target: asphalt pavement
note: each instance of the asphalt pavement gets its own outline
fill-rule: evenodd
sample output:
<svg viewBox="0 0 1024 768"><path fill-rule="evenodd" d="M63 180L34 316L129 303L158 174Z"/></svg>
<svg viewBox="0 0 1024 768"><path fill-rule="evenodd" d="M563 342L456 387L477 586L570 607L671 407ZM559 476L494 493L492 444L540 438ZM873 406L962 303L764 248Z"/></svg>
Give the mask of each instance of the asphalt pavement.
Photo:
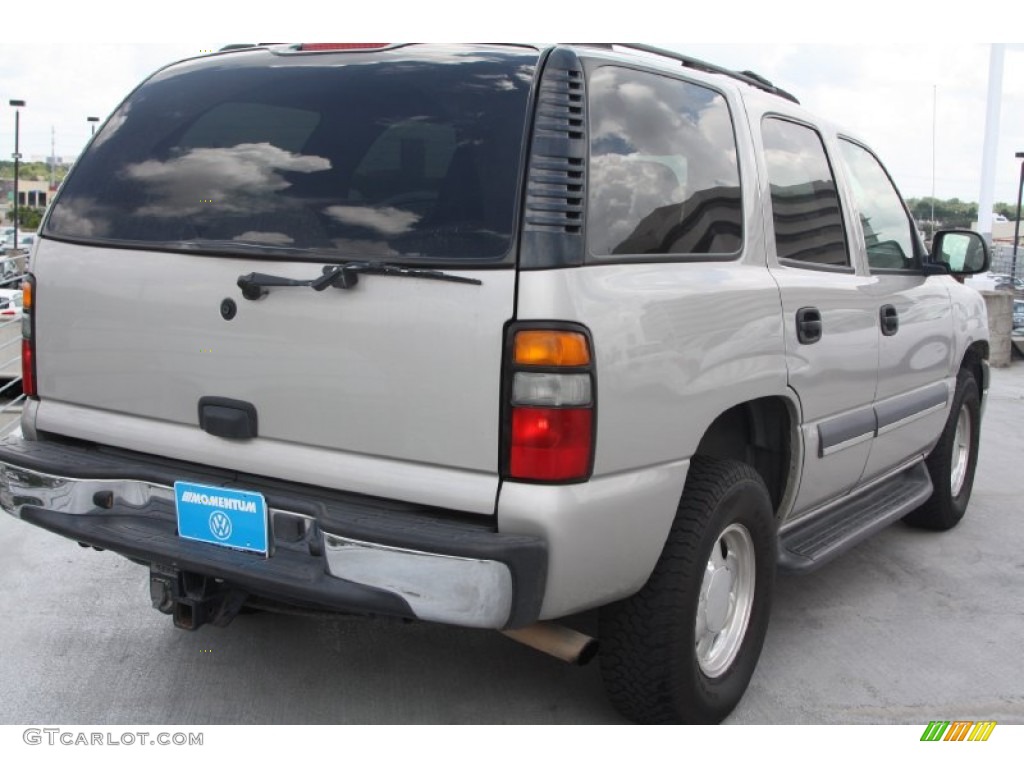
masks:
<svg viewBox="0 0 1024 768"><path fill-rule="evenodd" d="M0 513L0 724L615 723L622 721L604 698L597 664L576 669L491 632L396 621L259 614L242 616L226 629L207 626L194 633L174 629L169 618L150 608L146 570L114 554L89 550ZM1024 668L1020 652L1024 618L1024 362L1010 368L993 371L973 500L964 520L955 530L937 535L896 524L820 570L807 576L779 576L767 642L748 692L727 723L860 723L925 724L932 720L990 720L1024 724ZM582 615L573 622L583 629L593 625L594 616Z"/></svg>

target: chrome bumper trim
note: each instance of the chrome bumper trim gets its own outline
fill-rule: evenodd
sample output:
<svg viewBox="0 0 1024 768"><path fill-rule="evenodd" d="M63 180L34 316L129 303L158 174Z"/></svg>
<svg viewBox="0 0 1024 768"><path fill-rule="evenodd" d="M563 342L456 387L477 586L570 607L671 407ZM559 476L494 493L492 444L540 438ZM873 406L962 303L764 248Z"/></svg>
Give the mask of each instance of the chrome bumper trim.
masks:
<svg viewBox="0 0 1024 768"><path fill-rule="evenodd" d="M20 511L23 506L37 506L64 514L84 515L97 506L93 496L100 492L111 492L118 501L126 505L141 506L155 500L174 502L173 488L142 481L119 479L80 479L63 477L26 469L7 464L0 464L0 506L15 517L21 517Z"/></svg>
<svg viewBox="0 0 1024 768"><path fill-rule="evenodd" d="M396 594L404 599L420 619L480 628L501 628L508 622L512 607L513 587L511 573L506 565L499 562L433 554L358 541L331 534L324 534L325 552L329 573L333 576Z"/></svg>
<svg viewBox="0 0 1024 768"><path fill-rule="evenodd" d="M332 534L323 534L327 576L393 593L407 602L417 618L469 627L504 628L510 619L514 595L512 575L507 565L498 561L453 556L357 541ZM114 503L121 509L137 507L141 510L156 500L174 505L174 493L171 487L140 480L116 479L77 479L53 475L8 464L0 464L0 506L19 519L23 506L37 507L68 515L87 516L97 509L96 493L113 494ZM284 516L301 519L304 531L315 523L313 517L271 507L271 520Z"/></svg>

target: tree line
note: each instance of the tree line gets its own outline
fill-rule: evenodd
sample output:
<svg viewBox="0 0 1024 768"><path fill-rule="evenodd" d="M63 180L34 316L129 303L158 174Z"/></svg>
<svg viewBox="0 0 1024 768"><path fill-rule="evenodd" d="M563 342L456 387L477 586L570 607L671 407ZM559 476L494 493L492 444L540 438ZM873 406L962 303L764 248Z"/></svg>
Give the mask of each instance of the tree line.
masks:
<svg viewBox="0 0 1024 768"><path fill-rule="evenodd" d="M933 219L933 203L935 228L968 228L978 220L979 203L962 201L958 198L943 200L930 197L910 198L906 201L911 213L920 226L930 225ZM1016 204L996 203L993 207L993 212L1004 216L1011 221L1016 219Z"/></svg>
<svg viewBox="0 0 1024 768"><path fill-rule="evenodd" d="M18 172L19 180L32 181L50 181L50 169L49 164L42 162L20 162ZM0 161L0 180L14 180L14 161ZM70 164L57 164L54 169L55 182L59 184L70 170Z"/></svg>

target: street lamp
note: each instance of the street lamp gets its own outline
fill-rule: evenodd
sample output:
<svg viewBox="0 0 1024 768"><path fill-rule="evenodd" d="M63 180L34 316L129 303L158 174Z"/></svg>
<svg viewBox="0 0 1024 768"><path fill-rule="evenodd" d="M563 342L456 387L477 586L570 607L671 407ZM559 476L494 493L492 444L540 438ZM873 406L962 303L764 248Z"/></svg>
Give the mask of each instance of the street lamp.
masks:
<svg viewBox="0 0 1024 768"><path fill-rule="evenodd" d="M96 123L98 123L100 118L92 116L87 117L87 122L91 123L91 135L95 134Z"/></svg>
<svg viewBox="0 0 1024 768"><path fill-rule="evenodd" d="M8 104L15 109L15 150L13 155L14 163L14 217L13 221L14 225L14 245L15 251L18 247L18 226L19 222L18 207L18 200L19 194L18 187L20 152L19 144L20 116L19 108L26 107L26 102L22 100L11 99Z"/></svg>
<svg viewBox="0 0 1024 768"><path fill-rule="evenodd" d="M1021 164L1020 180L1018 190L1017 211L1014 232L1014 239L1012 256L1011 279L1011 290L1015 290L1016 270L1018 246L1021 214L1022 198L1022 192L1024 192L1024 161ZM1018 159L1024 160L1024 152L1017 152L1014 156Z"/></svg>

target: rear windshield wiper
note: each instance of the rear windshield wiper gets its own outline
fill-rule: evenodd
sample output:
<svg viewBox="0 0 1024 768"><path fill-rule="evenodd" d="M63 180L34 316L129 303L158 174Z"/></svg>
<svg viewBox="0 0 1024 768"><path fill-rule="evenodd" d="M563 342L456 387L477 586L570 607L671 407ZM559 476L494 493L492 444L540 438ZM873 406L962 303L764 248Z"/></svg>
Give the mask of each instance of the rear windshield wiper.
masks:
<svg viewBox="0 0 1024 768"><path fill-rule="evenodd" d="M270 287L310 287L317 291L322 291L329 287L344 289L351 289L358 283L360 274L367 274L435 280L477 285L483 284L481 280L448 274L441 271L406 267L384 263L364 262L351 262L341 265L325 266L321 276L308 280L298 280L255 272L240 276L237 281L245 299L256 300L267 294Z"/></svg>
<svg viewBox="0 0 1024 768"><path fill-rule="evenodd" d="M313 249L294 247L271 243L266 243L231 240L222 240L197 238L192 240L170 241L156 244L175 249L213 252L218 253L256 252L269 255L282 254L311 254Z"/></svg>

